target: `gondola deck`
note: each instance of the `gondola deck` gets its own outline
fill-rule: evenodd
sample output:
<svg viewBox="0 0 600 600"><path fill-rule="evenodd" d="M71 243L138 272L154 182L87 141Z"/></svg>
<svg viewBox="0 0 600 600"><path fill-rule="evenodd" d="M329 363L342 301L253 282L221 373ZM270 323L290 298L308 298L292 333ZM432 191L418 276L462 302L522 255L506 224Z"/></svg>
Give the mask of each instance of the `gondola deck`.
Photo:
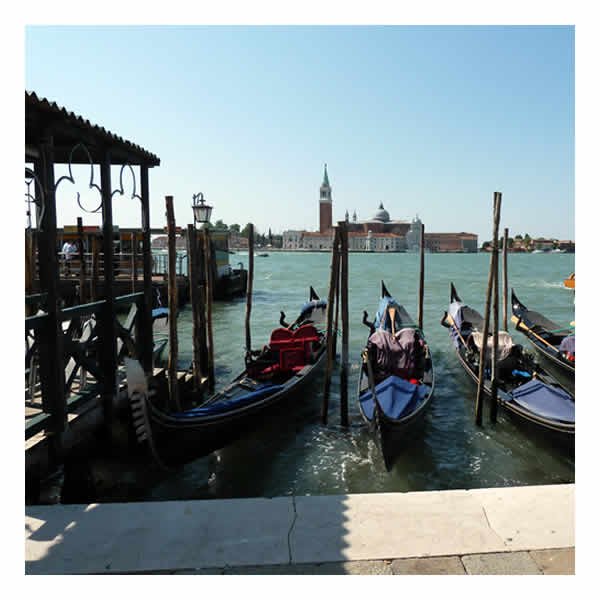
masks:
<svg viewBox="0 0 600 600"><path fill-rule="evenodd" d="M569 447L573 447L575 431L575 407L574 398L560 386L558 382L518 346L514 344L504 363L499 362L498 404L510 416L520 423L532 426L538 431ZM478 324L482 318L475 310L462 303L452 283L451 286L450 306L442 321L449 330L460 363L475 383L479 383L479 352L472 344L472 333L479 331L473 322ZM485 370L484 390L487 395L491 395L491 381L489 369Z"/></svg>
<svg viewBox="0 0 600 600"><path fill-rule="evenodd" d="M386 468L389 471L404 448L411 443L423 423L423 418L432 400L434 384L433 366L428 346L406 309L392 298L382 281L382 296L375 323L371 325L366 320L366 312L363 322L370 326L370 333L363 354L363 361L358 384L358 403L361 414L366 423L376 431L380 445ZM396 352L408 351L410 344L401 345L395 342L404 336L418 340L421 361L414 371L403 369L396 364L395 368L384 369L370 377L369 372L370 365L366 362L372 360L373 350L378 343L377 336L392 346L380 348L376 353L381 361L392 360L392 355Z"/></svg>

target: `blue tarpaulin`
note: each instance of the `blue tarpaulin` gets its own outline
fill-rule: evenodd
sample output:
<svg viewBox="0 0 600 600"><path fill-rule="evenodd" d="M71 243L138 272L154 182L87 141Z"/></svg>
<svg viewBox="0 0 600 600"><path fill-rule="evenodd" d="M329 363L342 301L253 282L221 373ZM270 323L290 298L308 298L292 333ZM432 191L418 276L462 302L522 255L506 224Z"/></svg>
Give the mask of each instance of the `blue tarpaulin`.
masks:
<svg viewBox="0 0 600 600"><path fill-rule="evenodd" d="M413 384L406 380L396 376L390 376L375 386L375 392L379 403L384 413L391 419L398 419L411 413L420 405L427 395L430 388L425 385ZM373 418L375 404L370 389L361 394L360 401L364 415L370 420Z"/></svg>
<svg viewBox="0 0 600 600"><path fill-rule="evenodd" d="M571 396L566 392L559 388L547 385L536 379L532 380L514 389L512 395L515 403L525 408L531 412L545 418L571 423L575 423L575 403Z"/></svg>
<svg viewBox="0 0 600 600"><path fill-rule="evenodd" d="M205 406L201 406L185 411L173 414L172 416L183 419L188 418L193 418L201 416L224 414L230 411L247 405L262 399L266 396L277 392L285 386L266 384L265 386L236 398L226 399L215 402Z"/></svg>

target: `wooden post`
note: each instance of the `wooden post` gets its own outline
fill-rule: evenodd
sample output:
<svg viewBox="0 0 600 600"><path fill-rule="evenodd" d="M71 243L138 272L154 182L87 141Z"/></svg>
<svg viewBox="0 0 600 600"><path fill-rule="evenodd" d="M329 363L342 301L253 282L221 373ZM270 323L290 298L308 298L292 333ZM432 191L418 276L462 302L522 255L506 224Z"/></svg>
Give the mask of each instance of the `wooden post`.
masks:
<svg viewBox="0 0 600 600"><path fill-rule="evenodd" d="M196 235L196 231L193 225L188 224L187 229L188 261L188 277L190 289L190 296L192 312L192 329L193 359L192 366L194 389L199 390L201 386L202 372L202 353L203 349L202 338L203 332L201 326L200 314L203 309L203 305L200 300L200 266L198 260L198 245Z"/></svg>
<svg viewBox="0 0 600 600"><path fill-rule="evenodd" d="M494 278L493 307L493 338L491 376L491 394L490 419L493 424L497 421L497 402L498 380L498 346L499 324L499 263L498 232L501 209L501 201L502 197L500 192L496 192L494 200L494 225L493 252L493 274Z"/></svg>
<svg viewBox="0 0 600 600"><path fill-rule="evenodd" d="M181 410L179 399L179 393L177 377L178 346L177 327L178 297L176 267L176 228L173 205L173 196L166 196L166 208L168 243L168 283L169 339L168 374L169 400L169 407L171 411L177 411Z"/></svg>
<svg viewBox="0 0 600 600"><path fill-rule="evenodd" d="M100 266L99 245L99 241L96 235L92 236L92 269L91 284L90 293L92 302L98 300L98 293L99 271Z"/></svg>
<svg viewBox="0 0 600 600"><path fill-rule="evenodd" d="M423 310L424 288L424 255L425 243L424 230L425 232L424 224L421 224L420 241L420 271L419 288L418 311L418 327L422 332L423 328Z"/></svg>
<svg viewBox="0 0 600 600"><path fill-rule="evenodd" d="M135 231L130 234L131 244L131 277L132 293L136 293L137 273L137 256L136 247L137 243Z"/></svg>
<svg viewBox="0 0 600 600"><path fill-rule="evenodd" d="M504 331L508 330L507 318L508 316L508 288L507 265L508 239L509 229L505 227L504 231L503 244L503 327Z"/></svg>
<svg viewBox="0 0 600 600"><path fill-rule="evenodd" d="M52 455L51 459L55 464L61 462L63 449L62 441L67 419L67 411L65 389L64 345L60 304L59 277L59 267L57 257L56 228L57 223L54 166L54 140L50 137L43 140L39 148L41 156L34 161L34 169L40 183L36 183L36 198L44 198L45 208L41 222L38 221L38 235L40 291L46 293L46 314L45 321L36 334L39 340L39 366L43 411L51 415L51 419L46 431L55 435L48 436Z"/></svg>
<svg viewBox="0 0 600 600"><path fill-rule="evenodd" d="M339 230L336 226L333 240L330 279L327 306L327 325L326 329L327 351L327 359L321 419L323 424L327 424L328 414L328 407L330 391L331 378L334 356L334 341L332 333L333 313L333 304L339 280L339 241L340 235Z"/></svg>
<svg viewBox="0 0 600 600"><path fill-rule="evenodd" d="M485 377L485 365L487 350L487 340L489 331L490 309L492 290L494 279L494 252L492 251L491 255L485 306L484 323L479 361L478 384L478 388L475 409L475 420L477 425L481 427L482 421L482 412L483 400L485 393L484 385ZM495 193L494 200L494 229L495 233L494 238L497 243L497 233L496 208L497 204L496 199L497 197Z"/></svg>
<svg viewBox="0 0 600 600"><path fill-rule="evenodd" d="M205 265L206 287L206 294L205 298L206 306L206 323L207 345L207 358L208 368L207 370L208 384L210 392L214 391L215 384L214 365L213 333L212 328L212 312L213 290L213 257L212 246L210 236L210 231L204 228L204 243Z"/></svg>
<svg viewBox="0 0 600 600"><path fill-rule="evenodd" d="M153 367L153 334L152 311L153 304L152 289L152 261L150 220L148 166L140 165L141 191L141 213L142 235L143 289L144 299L142 316L140 315L139 323L140 359L145 372L151 374Z"/></svg>
<svg viewBox="0 0 600 600"><path fill-rule="evenodd" d="M248 268L247 291L246 305L245 324L245 335L246 351L248 354L251 350L251 337L250 318L252 306L253 277L254 263L254 226L250 222L248 230Z"/></svg>
<svg viewBox="0 0 600 600"><path fill-rule="evenodd" d="M114 400L117 390L117 365L116 312L114 288L114 258L113 223L111 181L111 159L110 152L106 151L100 167L102 198L102 224L104 264L103 293L105 303L102 311L100 331L100 362L105 382L103 393L103 405L105 425L111 424L114 416Z"/></svg>
<svg viewBox="0 0 600 600"><path fill-rule="evenodd" d="M335 284L335 318L333 328L333 356L335 357L337 353L337 340L339 328L340 297L340 290L339 271L338 273L338 277Z"/></svg>
<svg viewBox="0 0 600 600"><path fill-rule="evenodd" d="M340 376L340 399L341 425L346 428L349 422L348 415L348 374L349 352L349 318L348 295L348 231L346 221L341 221L338 224L341 235L340 237L341 245L341 287L340 291L341 301L342 325L342 356Z"/></svg>
<svg viewBox="0 0 600 600"><path fill-rule="evenodd" d="M77 229L78 235L79 257L80 264L79 281L79 304L85 304L86 300L86 270L84 246L84 240L82 218L77 216Z"/></svg>
<svg viewBox="0 0 600 600"><path fill-rule="evenodd" d="M34 271L32 267L33 243L32 229L26 229L25 234L25 294L30 296L33 292ZM25 305L25 313L26 317L35 314L35 307L31 305Z"/></svg>

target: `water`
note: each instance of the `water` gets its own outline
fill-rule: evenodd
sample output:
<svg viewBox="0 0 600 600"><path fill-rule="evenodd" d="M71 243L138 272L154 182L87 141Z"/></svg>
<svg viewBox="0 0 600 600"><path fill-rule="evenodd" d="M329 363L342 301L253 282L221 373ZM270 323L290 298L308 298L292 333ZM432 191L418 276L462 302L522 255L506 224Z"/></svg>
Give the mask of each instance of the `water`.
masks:
<svg viewBox="0 0 600 600"><path fill-rule="evenodd" d="M487 403L484 410L484 427L474 426L474 403L477 389L458 364L446 330L439 322L448 305L450 280L454 282L463 300L483 312L490 256L486 254L427 254L425 260L424 330L433 352L436 385L434 399L426 419L423 437L401 456L390 473L386 471L374 438L360 417L355 394L359 370L360 353L368 331L361 323L363 309L373 318L379 298L381 278L391 292L417 318L419 256L415 254L349 254L350 363L349 402L351 426L347 430L340 427L338 374L334 374L327 427L320 423L323 377L317 380L307 396L286 408L286 414L266 419L260 429L224 449L190 463L173 472L156 474L136 499L155 500L254 497L433 490L562 483L574 481L574 459L540 439L535 439L500 414L497 425L489 424ZM293 320L312 287L326 299L331 256L326 253L287 253L254 258L254 291L251 322L253 348L263 345L278 322L280 309ZM524 304L564 326L574 320L574 294L562 287L562 280L574 270L574 255L560 254L513 255L508 256L509 283ZM243 369L245 298L213 304L213 321L217 386L225 384ZM179 358L191 361L191 310L185 307L179 317ZM527 347L526 339L508 322L516 341ZM233 262L242 261L247 267L248 255L231 256Z"/></svg>

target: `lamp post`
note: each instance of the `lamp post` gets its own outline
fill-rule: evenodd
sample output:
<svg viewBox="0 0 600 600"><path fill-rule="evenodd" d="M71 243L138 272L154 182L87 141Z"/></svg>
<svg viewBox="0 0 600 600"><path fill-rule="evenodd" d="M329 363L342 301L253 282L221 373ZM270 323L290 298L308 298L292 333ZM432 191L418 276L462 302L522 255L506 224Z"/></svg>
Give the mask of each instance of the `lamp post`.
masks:
<svg viewBox="0 0 600 600"><path fill-rule="evenodd" d="M194 220L194 229L197 222L203 226L210 221L211 213L213 207L205 203L203 193L200 192L196 194L193 194L193 200L192 205Z"/></svg>

